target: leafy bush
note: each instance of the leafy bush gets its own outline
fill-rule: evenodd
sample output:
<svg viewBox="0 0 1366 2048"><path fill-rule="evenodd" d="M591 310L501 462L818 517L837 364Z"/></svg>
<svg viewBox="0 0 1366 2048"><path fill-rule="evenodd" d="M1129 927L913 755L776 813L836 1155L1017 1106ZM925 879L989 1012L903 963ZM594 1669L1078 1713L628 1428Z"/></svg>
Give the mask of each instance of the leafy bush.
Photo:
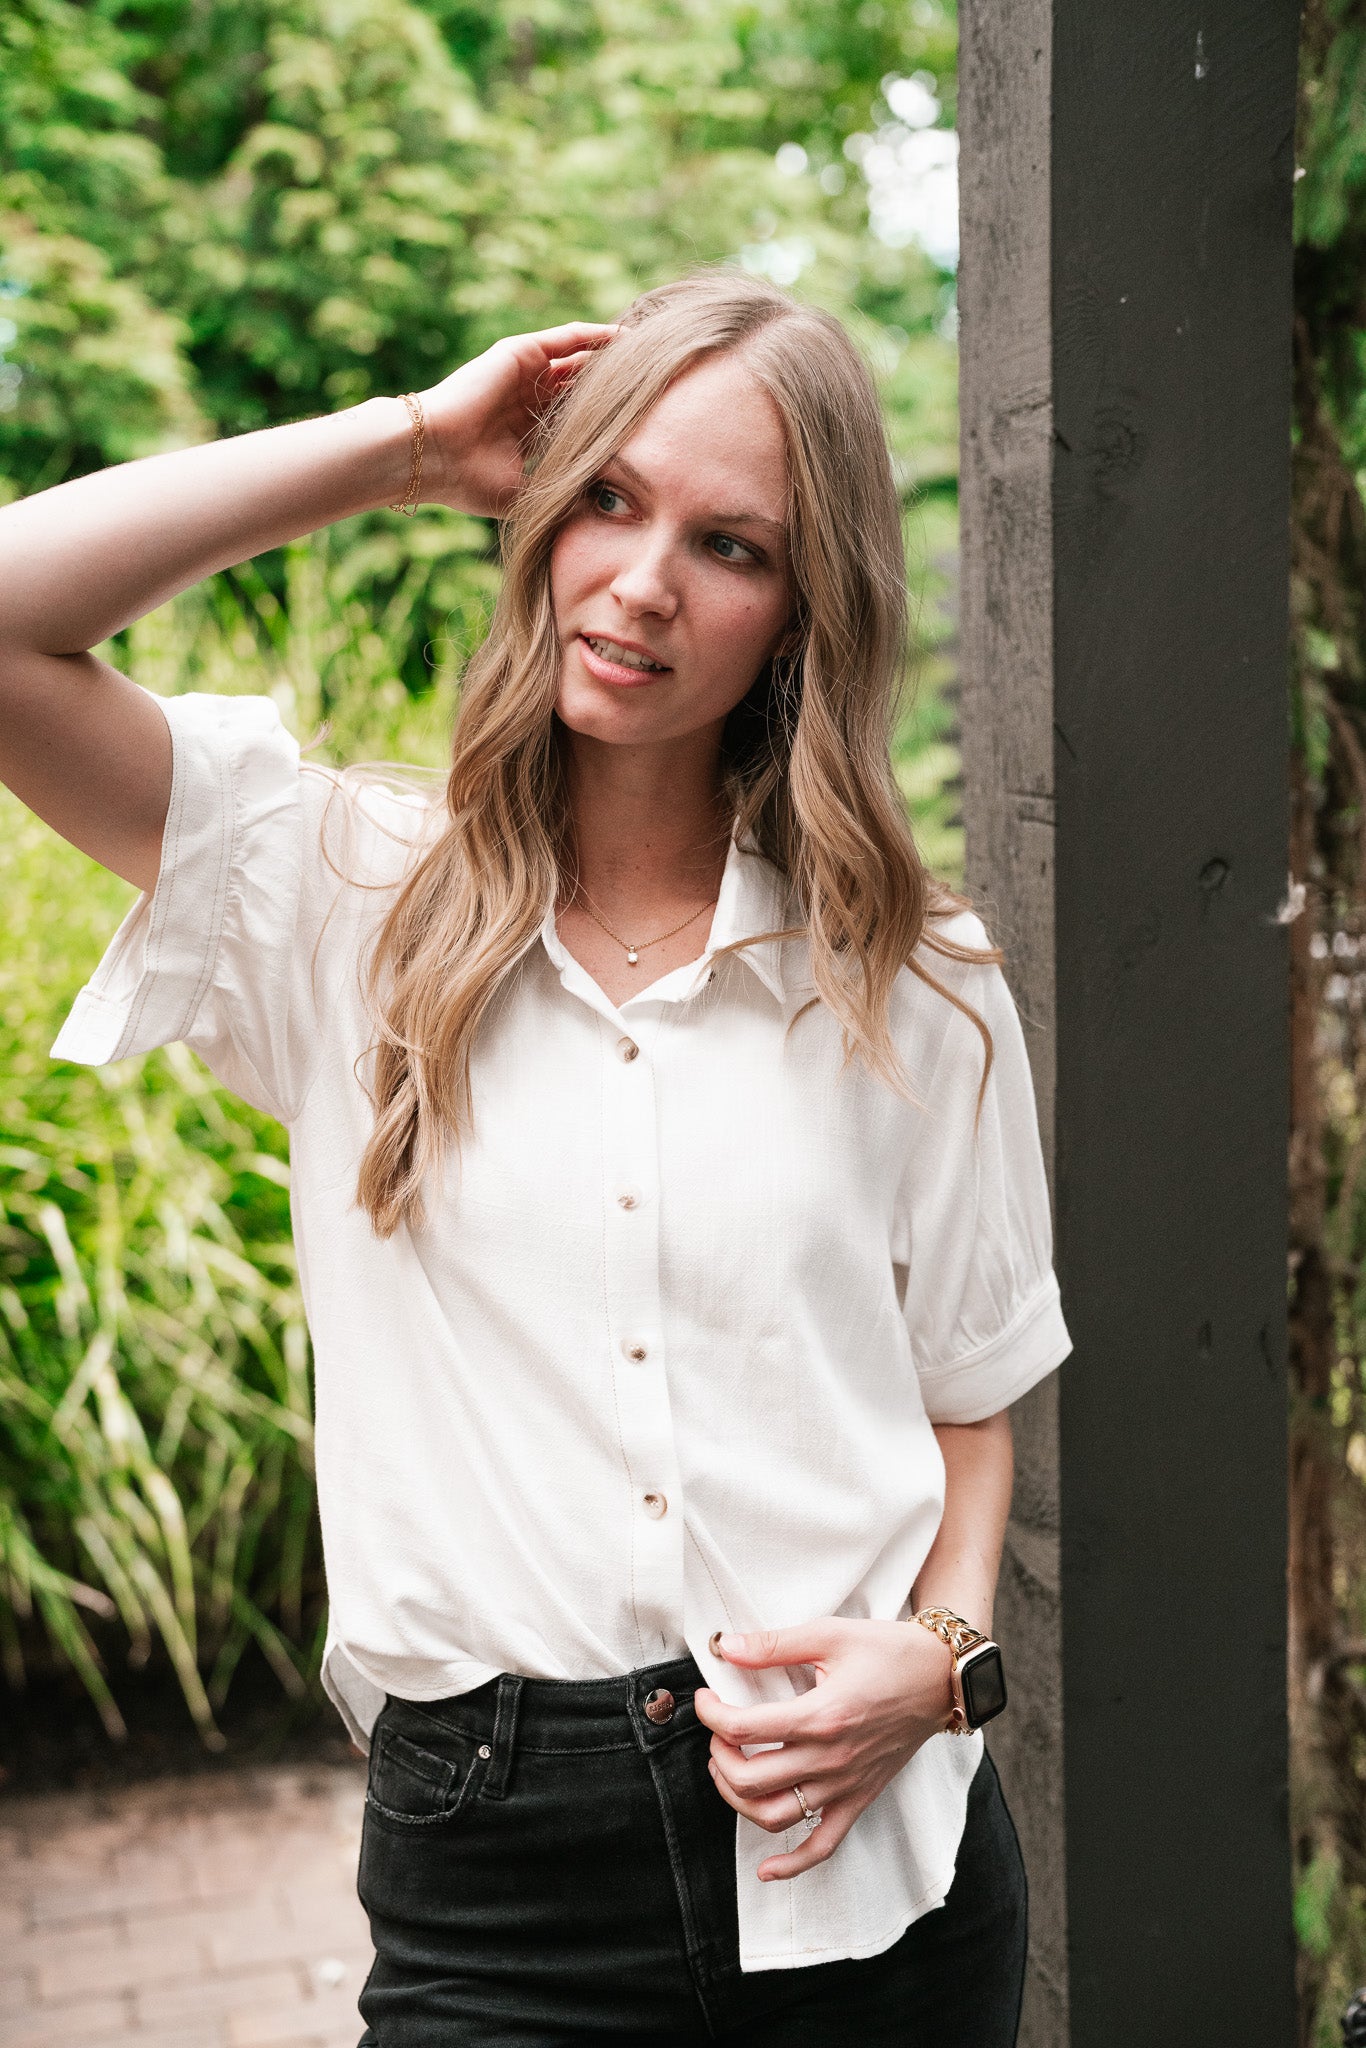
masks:
<svg viewBox="0 0 1366 2048"><path fill-rule="evenodd" d="M254 1639L289 1688L302 1687L307 1627L317 1612L307 1348L289 1232L284 1146L269 1122L224 1095L184 1047L97 1072L48 1062L45 1051L65 1005L129 892L4 798L2 826L9 856L0 969L0 1169L3 1193L0 1275L0 1648L11 1685L23 1680L22 1622L36 1609L55 1649L80 1671L112 1734L121 1727L87 1624L91 1615L119 1619L135 1662L159 1639L206 1736L242 1649Z"/></svg>

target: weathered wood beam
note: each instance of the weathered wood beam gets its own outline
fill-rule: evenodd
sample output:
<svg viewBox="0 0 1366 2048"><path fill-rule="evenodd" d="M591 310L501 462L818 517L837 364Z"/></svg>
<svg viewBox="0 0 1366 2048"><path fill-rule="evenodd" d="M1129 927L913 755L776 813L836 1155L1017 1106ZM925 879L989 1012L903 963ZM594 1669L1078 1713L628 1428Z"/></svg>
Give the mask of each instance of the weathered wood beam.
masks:
<svg viewBox="0 0 1366 2048"><path fill-rule="evenodd" d="M1285 889L1291 193L1297 11L1291 0L1155 0L1141 9L1112 0L963 0L960 69L964 763L969 882L1003 945L1029 1037L1054 1186L1059 1268L1076 1354L1017 1410L1018 1487L998 1610L1013 1699L992 1740L1030 1864L1033 1941L1022 2048L1284 2048L1293 2038L1285 1713L1285 1314L1286 960L1276 909Z"/></svg>

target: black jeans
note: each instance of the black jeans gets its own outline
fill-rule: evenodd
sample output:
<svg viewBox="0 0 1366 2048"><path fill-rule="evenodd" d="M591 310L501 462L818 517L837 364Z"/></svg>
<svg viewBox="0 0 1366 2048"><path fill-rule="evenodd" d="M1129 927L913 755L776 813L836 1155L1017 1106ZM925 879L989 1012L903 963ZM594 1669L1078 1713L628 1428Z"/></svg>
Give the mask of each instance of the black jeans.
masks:
<svg viewBox="0 0 1366 2048"><path fill-rule="evenodd" d="M710 1736L691 1704L702 1675L689 1657L603 1681L567 1682L502 1677L458 1698L420 1705L390 1698L374 1731L358 1883L378 1952L359 2004L367 2029L359 2048L594 2048L697 2048L716 2039L772 2048L1013 2048L1018 2025L1026 1943L1026 1883L1017 1840L991 1759L984 1758L970 1789L965 1832L949 1897L876 1957L742 1974L738 1957L733 1811L719 1796L706 1769ZM646 1718L642 1704L653 1691L671 1692L676 1708L663 1725Z"/></svg>

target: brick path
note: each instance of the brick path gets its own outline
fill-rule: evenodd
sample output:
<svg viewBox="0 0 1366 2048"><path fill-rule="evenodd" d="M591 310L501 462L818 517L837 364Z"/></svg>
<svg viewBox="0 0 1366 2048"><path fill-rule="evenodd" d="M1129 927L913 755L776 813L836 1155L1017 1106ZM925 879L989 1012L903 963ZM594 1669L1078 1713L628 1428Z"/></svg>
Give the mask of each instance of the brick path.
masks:
<svg viewBox="0 0 1366 2048"><path fill-rule="evenodd" d="M108 1793L69 1793L0 1801L0 2048L356 2048L362 2028L355 2005L370 1959L368 1932L354 1889L364 1783L360 1765L282 1768L157 1781Z"/></svg>

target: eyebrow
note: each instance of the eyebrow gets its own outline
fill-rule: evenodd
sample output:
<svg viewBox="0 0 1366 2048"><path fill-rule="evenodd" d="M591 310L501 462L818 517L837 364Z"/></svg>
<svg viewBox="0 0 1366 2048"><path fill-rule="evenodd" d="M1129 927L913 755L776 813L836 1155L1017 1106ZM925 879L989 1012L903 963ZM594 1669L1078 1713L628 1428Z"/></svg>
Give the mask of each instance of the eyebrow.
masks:
<svg viewBox="0 0 1366 2048"><path fill-rule="evenodd" d="M749 525L772 535L781 545L786 545L788 538L786 525L755 512L746 510L717 511L708 517L718 524L728 526ZM644 491L649 489L648 480L629 462L619 454L610 458L605 467L617 469Z"/></svg>

